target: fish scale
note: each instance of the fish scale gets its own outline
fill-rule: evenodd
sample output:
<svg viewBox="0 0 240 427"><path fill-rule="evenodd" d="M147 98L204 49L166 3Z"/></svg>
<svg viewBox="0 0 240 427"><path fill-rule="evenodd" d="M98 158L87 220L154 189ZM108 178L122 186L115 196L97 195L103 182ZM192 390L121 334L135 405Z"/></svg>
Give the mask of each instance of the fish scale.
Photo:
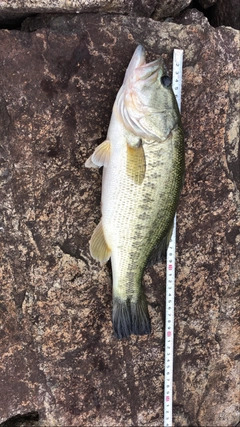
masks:
<svg viewBox="0 0 240 427"><path fill-rule="evenodd" d="M183 181L184 167L184 148L180 117L175 97L169 84L170 79L165 77L165 69L160 59L146 65L144 50L140 45L136 50L126 72L124 81L115 101L106 140L95 151L86 162L87 167L103 167L102 192L102 219L94 232L90 242L90 250L93 257L103 263L111 258L113 285L113 323L114 333L117 338L128 337L131 333L141 335L150 333L151 329L146 299L142 287L142 279L145 267L153 251L164 252L170 239L173 221Z"/></svg>
<svg viewBox="0 0 240 427"><path fill-rule="evenodd" d="M118 296L125 299L133 294L141 285L141 280L145 266L153 248L164 238L172 223L176 206L172 206L172 196L169 200L167 189L176 186L170 182L167 188L164 181L162 175L167 171L160 168L162 162L161 155L161 150L159 150L159 143L153 143L151 144L143 144L148 162L146 168L146 174L142 187L135 185L125 174L123 182L119 181L118 185L122 190L118 203L122 208L124 215L119 215L116 208L116 214L112 219L108 218L108 226L110 229L112 223L113 227L120 230L126 229L131 232L127 240L124 232L119 238L118 242L119 260L119 273L117 287L121 291ZM168 140L165 144L167 153L171 152L171 145ZM164 208L159 205L159 195ZM173 181L175 181L175 175L170 173ZM171 215L169 215L168 209L171 209ZM151 194L149 194L149 188L151 188ZM151 166L154 162L154 168Z"/></svg>

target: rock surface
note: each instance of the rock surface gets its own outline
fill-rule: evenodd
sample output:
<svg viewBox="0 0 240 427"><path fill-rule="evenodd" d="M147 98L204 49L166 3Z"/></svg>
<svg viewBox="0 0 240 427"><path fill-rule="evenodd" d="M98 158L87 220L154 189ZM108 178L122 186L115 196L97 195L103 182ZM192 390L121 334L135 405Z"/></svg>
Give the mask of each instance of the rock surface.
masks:
<svg viewBox="0 0 240 427"><path fill-rule="evenodd" d="M191 0L181 0L177 1L173 0L165 0L163 1L158 1L156 5L155 9L152 15L151 16L153 19L160 20L160 19L175 16L180 12L189 6L191 2Z"/></svg>
<svg viewBox="0 0 240 427"><path fill-rule="evenodd" d="M238 152L238 32L229 28L212 29L204 18L193 24L183 25L167 22L161 23L144 18L90 14L74 16L61 16L29 22L24 26L33 32L1 31L0 60L0 234L1 261L0 268L1 291L0 422L19 414L39 414L38 426L160 426L163 419L163 393L165 265L158 264L147 268L144 278L153 328L151 336L118 341L112 337L111 314L111 274L108 266L101 267L89 254L88 241L100 217L101 175L84 168L84 162L97 144L104 140L114 100L123 78L125 69L137 44L143 44L149 53L149 60L163 54L170 71L173 48L184 48L182 115L186 141L186 180L178 211L174 396L174 426L234 426L238 423L237 316L237 282L240 276L236 250L240 242L237 212L239 175Z"/></svg>
<svg viewBox="0 0 240 427"><path fill-rule="evenodd" d="M23 18L32 14L47 13L75 13L92 12L117 13L126 14L149 17L153 14L155 14L155 19L160 19L174 15L178 13L190 4L192 0L127 0L129 1L121 0L70 0L52 0L50 3L49 0L39 0L35 2L31 0L27 0L23 2L20 0L2 0L0 3L0 25L7 22L9 24L13 21L19 18Z"/></svg>
<svg viewBox="0 0 240 427"><path fill-rule="evenodd" d="M211 10L210 19L211 24L215 26L215 27L220 26L229 26L234 28L240 30L240 8L239 1L237 0L227 0L229 1L222 0L218 0Z"/></svg>

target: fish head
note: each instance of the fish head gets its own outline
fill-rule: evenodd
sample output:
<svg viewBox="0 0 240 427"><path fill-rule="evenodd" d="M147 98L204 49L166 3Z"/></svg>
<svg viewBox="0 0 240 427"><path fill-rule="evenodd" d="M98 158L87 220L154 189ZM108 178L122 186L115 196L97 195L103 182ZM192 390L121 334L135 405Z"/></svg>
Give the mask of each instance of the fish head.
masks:
<svg viewBox="0 0 240 427"><path fill-rule="evenodd" d="M171 79L167 76L164 64L161 58L147 64L145 51L142 46L138 46L135 51L126 71L123 84L119 91L116 99L114 108L119 118L123 123L126 129L135 135L147 141L164 141L179 122L180 116L177 103L171 85Z"/></svg>

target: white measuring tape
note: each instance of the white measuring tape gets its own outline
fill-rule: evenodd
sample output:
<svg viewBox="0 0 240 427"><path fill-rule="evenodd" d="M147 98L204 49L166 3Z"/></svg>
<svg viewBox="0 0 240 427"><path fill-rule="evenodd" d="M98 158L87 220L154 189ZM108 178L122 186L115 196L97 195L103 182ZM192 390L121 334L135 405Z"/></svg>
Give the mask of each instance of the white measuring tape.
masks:
<svg viewBox="0 0 240 427"><path fill-rule="evenodd" d="M167 251L166 274L166 297L165 342L165 365L164 388L164 427L172 427L172 415L173 393L173 367L174 345L174 305L175 283L175 260L176 238L176 216L175 214L172 236ZM183 56L183 50L179 49L174 49L173 58L172 87L174 93L178 104L179 110L181 109L181 96L182 78Z"/></svg>

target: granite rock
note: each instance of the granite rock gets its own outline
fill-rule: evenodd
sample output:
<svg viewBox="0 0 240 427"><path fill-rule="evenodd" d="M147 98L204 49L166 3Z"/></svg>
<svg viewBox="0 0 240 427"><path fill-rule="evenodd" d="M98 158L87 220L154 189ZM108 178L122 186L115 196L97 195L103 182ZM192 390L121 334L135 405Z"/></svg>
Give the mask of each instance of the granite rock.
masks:
<svg viewBox="0 0 240 427"><path fill-rule="evenodd" d="M165 0L163 1L158 1L156 5L155 9L152 15L150 16L154 19L159 20L163 18L167 18L172 17L177 15L191 4L191 0L181 0L177 1L173 0Z"/></svg>
<svg viewBox="0 0 240 427"><path fill-rule="evenodd" d="M50 2L47 0L38 0L36 3L31 0L27 0L23 2L20 0L2 0L0 3L0 25L16 25L21 20L30 15L46 13L71 13L98 12L115 14L117 13L149 17L154 14L154 19L160 19L177 14L191 3L191 0L127 0L129 1L121 0L69 0L53 0Z"/></svg>
<svg viewBox="0 0 240 427"><path fill-rule="evenodd" d="M190 8L186 9L180 14L172 19L172 22L179 24L188 25L194 25L194 24L203 26L208 25L208 19L202 12L195 8Z"/></svg>
<svg viewBox="0 0 240 427"><path fill-rule="evenodd" d="M240 243L237 211L239 207L238 118L239 101L238 86L238 31L228 28L213 29L204 18L186 25L167 22L162 23L144 18L93 14L83 14L75 16L60 16L29 22L32 32L2 30L0 50L0 234L1 261L0 342L0 422L15 416L35 419L38 426L160 426L163 420L165 267L164 263L148 266L144 278L153 330L149 337L132 337L128 340L117 341L112 335L111 314L111 274L109 265L101 266L92 259L89 253L88 241L100 217L101 176L99 172L84 169L84 162L94 148L105 138L114 99L123 79L125 69L137 44L144 44L151 60L162 54L171 73L172 48L184 48L182 114L186 145L186 179L178 210L174 386L174 402L173 411L175 426L236 426L238 419L237 358L238 354L237 287L240 272L236 253Z"/></svg>

